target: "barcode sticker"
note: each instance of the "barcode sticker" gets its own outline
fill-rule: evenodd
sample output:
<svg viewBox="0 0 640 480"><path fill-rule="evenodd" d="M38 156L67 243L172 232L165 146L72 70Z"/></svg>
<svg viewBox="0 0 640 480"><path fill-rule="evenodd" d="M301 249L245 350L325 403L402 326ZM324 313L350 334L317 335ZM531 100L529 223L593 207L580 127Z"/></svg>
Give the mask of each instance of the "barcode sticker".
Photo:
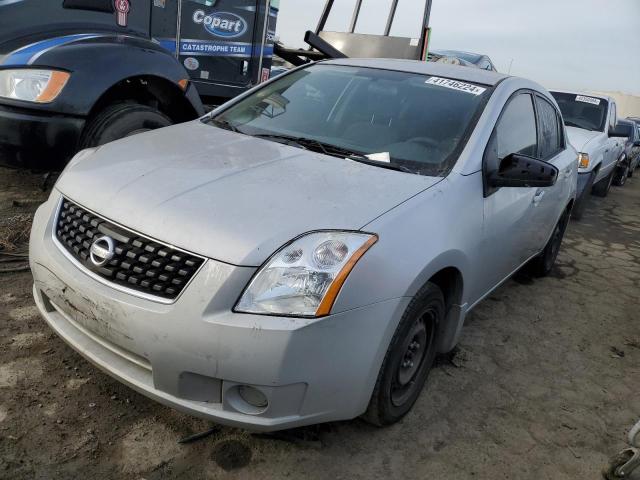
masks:
<svg viewBox="0 0 640 480"><path fill-rule="evenodd" d="M430 77L425 83L439 86L456 90L475 95L480 95L486 91L486 88L480 87L476 85L458 81L439 77Z"/></svg>
<svg viewBox="0 0 640 480"><path fill-rule="evenodd" d="M594 105L599 105L601 101L600 99L581 95L576 96L576 101L593 104Z"/></svg>

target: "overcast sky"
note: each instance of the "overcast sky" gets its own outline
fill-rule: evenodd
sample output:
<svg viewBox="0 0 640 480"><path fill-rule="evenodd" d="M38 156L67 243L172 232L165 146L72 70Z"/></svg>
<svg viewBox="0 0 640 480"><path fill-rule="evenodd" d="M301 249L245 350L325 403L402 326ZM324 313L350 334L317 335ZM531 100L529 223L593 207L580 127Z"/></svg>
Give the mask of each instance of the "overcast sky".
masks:
<svg viewBox="0 0 640 480"><path fill-rule="evenodd" d="M431 48L465 50L490 55L499 71L508 72L512 58L511 74L531 78L549 88L607 91L617 91L640 95L640 0L433 0L431 19L432 35ZM304 46L302 40L305 30L315 28L325 0L281 0L278 33L285 45ZM423 0L400 0L396 22L392 31L393 35L413 37L418 35L423 6ZM356 31L362 33L382 33L391 0L363 0L362 14ZM345 31L348 26L355 0L336 0L327 29Z"/></svg>

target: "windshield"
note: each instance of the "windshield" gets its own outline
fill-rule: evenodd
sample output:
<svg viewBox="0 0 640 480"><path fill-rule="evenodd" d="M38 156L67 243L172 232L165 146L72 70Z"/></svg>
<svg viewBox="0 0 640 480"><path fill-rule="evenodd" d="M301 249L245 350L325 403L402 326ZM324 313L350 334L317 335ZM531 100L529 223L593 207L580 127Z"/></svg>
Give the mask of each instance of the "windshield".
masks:
<svg viewBox="0 0 640 480"><path fill-rule="evenodd" d="M565 125L595 131L604 131L607 116L608 102L604 99L577 94L567 93L551 92L558 104L564 119Z"/></svg>
<svg viewBox="0 0 640 480"><path fill-rule="evenodd" d="M204 120L219 127L332 155L425 175L442 175L452 166L472 129L486 98L490 93L488 88L463 82L411 73L364 68L318 64L286 75L261 89L214 117Z"/></svg>

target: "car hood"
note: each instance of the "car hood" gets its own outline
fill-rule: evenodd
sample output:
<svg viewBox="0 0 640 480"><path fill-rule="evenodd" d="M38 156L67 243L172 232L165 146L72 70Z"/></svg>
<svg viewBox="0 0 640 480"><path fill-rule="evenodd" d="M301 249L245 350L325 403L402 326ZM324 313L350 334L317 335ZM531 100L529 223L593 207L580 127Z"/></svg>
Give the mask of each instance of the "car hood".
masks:
<svg viewBox="0 0 640 480"><path fill-rule="evenodd" d="M588 144L590 142L599 136L603 136L605 133L598 131L592 131L575 127L566 127L566 129L569 141L574 147L578 152L589 153L587 150Z"/></svg>
<svg viewBox="0 0 640 480"><path fill-rule="evenodd" d="M111 220L140 233L191 252L236 265L259 266L276 250L301 233L321 229L340 229L357 230L402 202L439 182L442 178L415 175L363 164L235 133L195 121L131 137L108 144L70 164L57 183L58 190L69 199Z"/></svg>

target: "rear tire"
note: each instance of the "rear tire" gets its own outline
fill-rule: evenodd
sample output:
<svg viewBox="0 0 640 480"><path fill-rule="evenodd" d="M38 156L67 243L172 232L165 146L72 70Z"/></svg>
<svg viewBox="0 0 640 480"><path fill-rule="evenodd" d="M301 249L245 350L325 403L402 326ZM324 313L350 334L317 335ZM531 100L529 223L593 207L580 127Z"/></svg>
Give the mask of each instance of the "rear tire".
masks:
<svg viewBox="0 0 640 480"><path fill-rule="evenodd" d="M132 103L120 103L109 106L97 114L90 122L86 128L81 141L81 148L96 147L112 141L136 134L172 125L171 119L158 110L148 106Z"/></svg>
<svg viewBox="0 0 640 480"><path fill-rule="evenodd" d="M610 174L606 177L601 180L593 186L592 190L592 194L599 197L603 198L607 196L611 187L615 173L616 169L614 168Z"/></svg>
<svg viewBox="0 0 640 480"><path fill-rule="evenodd" d="M530 275L536 277L543 277L547 276L551 273L559 252L570 215L569 210L566 210L563 214L555 227L550 239L542 252L536 257L529 261L525 267L525 271Z"/></svg>
<svg viewBox="0 0 640 480"><path fill-rule="evenodd" d="M363 416L364 420L377 426L383 426L395 423L408 413L420 394L433 364L436 354L438 325L444 320L445 304L443 293L435 284L427 283L416 295L409 304L390 343L379 373L375 387L367 410Z"/></svg>

